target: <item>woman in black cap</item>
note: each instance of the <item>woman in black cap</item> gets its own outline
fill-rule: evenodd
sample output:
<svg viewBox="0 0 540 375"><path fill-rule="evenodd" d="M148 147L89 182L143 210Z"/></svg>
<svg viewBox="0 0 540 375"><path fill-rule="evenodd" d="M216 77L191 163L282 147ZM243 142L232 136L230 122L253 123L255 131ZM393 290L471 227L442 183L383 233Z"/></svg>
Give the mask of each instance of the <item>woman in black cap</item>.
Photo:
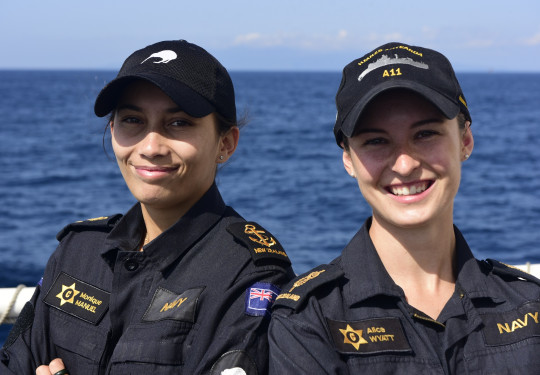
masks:
<svg viewBox="0 0 540 375"><path fill-rule="evenodd" d="M58 234L60 245L49 261L42 280L30 302L26 305L0 353L0 373L29 374L37 370L37 374L107 374L111 373L178 374L259 374L267 372L268 360L267 328L270 308L282 285L294 276L287 255L273 236L255 223L246 221L223 201L214 181L218 165L227 161L235 151L239 139L233 85L225 68L204 49L182 40L156 43L135 52L127 58L117 77L102 90L95 103L95 113L101 117L109 115L113 150L125 181L138 203L125 214L72 223Z"/></svg>
<svg viewBox="0 0 540 375"><path fill-rule="evenodd" d="M389 42L344 67L342 80L336 99L338 112L334 131L337 142L343 149L343 161L346 171L357 180L361 193L372 208L372 214L337 259L300 276L283 289L276 301L269 332L270 350L270 373L277 374L534 374L540 367L540 280L493 260L479 261L475 259L459 231L453 224L453 204L460 182L461 166L472 154L474 142L470 127L471 119L465 98L449 61L435 50Z"/></svg>

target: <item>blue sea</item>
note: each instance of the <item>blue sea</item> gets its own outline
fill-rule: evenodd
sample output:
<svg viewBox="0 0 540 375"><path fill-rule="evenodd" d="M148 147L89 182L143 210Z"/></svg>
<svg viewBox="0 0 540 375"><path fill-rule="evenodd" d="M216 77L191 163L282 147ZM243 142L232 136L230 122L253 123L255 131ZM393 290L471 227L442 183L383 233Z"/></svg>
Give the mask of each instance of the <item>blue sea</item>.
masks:
<svg viewBox="0 0 540 375"><path fill-rule="evenodd" d="M0 287L34 286L40 278L47 260L56 247L55 233L70 222L127 211L134 202L119 173L110 148L108 136L104 140L105 121L93 115L94 99L102 86L116 75L114 71L0 71L0 162L5 172L0 184ZM344 171L341 160L341 151L335 143L332 131L335 115L334 96L340 82L340 72L232 72L239 113L247 115L249 122L241 131L240 144L232 160L218 172L217 183L226 201L247 219L257 221L277 237L288 253L298 273L334 259L371 213L355 182ZM458 73L472 114L475 149L470 159L464 164L461 188L455 203L455 220L478 258L495 258L511 264L540 261L540 74L492 74ZM10 326L0 326L0 344L4 341Z"/></svg>

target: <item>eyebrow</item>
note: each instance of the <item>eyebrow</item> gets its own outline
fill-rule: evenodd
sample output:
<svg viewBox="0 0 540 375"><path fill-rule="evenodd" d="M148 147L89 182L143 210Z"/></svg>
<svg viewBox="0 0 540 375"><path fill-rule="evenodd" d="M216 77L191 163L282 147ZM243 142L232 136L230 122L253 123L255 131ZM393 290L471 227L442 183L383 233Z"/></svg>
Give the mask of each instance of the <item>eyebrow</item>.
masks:
<svg viewBox="0 0 540 375"><path fill-rule="evenodd" d="M423 126L427 124L435 124L433 123L441 124L444 122L444 118L430 118L422 120L421 120L415 123L411 126L412 129ZM386 131L382 129L372 128L361 128L357 130L356 130L354 134L356 135L368 133L386 133Z"/></svg>
<svg viewBox="0 0 540 375"><path fill-rule="evenodd" d="M140 112L144 112L142 108L135 105L129 104L123 104L117 106L116 110L122 110L126 109ZM171 107L164 110L168 113L174 113L183 112L183 111L180 107L176 106L177 107Z"/></svg>

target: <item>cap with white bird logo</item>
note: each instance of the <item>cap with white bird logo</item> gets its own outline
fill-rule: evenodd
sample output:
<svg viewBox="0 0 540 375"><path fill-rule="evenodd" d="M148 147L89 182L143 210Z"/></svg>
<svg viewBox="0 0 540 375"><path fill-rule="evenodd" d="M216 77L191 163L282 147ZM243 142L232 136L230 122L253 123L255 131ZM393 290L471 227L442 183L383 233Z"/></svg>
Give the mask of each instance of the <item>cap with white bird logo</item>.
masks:
<svg viewBox="0 0 540 375"><path fill-rule="evenodd" d="M97 116L102 117L113 111L124 88L133 81L140 79L153 83L169 96L182 110L194 117L203 117L213 112L217 112L226 119L232 122L236 122L236 111L234 89L232 81L227 71L217 59L201 47L183 40L158 42L136 51L127 58L121 68L116 78L107 84L100 92L95 102L94 111Z"/></svg>

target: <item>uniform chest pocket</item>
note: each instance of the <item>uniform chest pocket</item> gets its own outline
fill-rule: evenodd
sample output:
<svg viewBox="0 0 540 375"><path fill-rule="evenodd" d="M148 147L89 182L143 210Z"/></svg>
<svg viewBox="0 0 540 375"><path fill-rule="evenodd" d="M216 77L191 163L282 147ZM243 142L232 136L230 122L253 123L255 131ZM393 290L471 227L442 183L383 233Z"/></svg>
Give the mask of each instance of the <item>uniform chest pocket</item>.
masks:
<svg viewBox="0 0 540 375"><path fill-rule="evenodd" d="M490 347L486 347L480 350L465 353L465 363L467 370L467 374L528 374L537 374L540 367L540 338L538 337L533 337L513 344Z"/></svg>
<svg viewBox="0 0 540 375"><path fill-rule="evenodd" d="M131 324L122 335L115 347L111 362L129 362L152 363L170 365L181 365L185 359L184 351L190 343L186 341L195 324L195 320L199 298L205 287L197 287L186 290L181 293L177 293L159 286L154 294L140 321L136 324Z"/></svg>
<svg viewBox="0 0 540 375"><path fill-rule="evenodd" d="M382 375L386 374L399 375L424 374L429 375L445 374L438 362L430 359L417 358L410 355L375 355L373 356L350 356L347 362L347 364L351 374L361 373Z"/></svg>
<svg viewBox="0 0 540 375"><path fill-rule="evenodd" d="M192 336L188 336L194 329L194 324L186 322L163 320L164 321L147 322L131 325L124 333L115 347L111 362L116 363L128 362L135 363L151 363L159 365L183 365L185 357L185 351L189 345Z"/></svg>
<svg viewBox="0 0 540 375"><path fill-rule="evenodd" d="M67 367L72 373L79 374L86 374L97 373L100 360L105 349L107 338L108 328L90 324L56 309L50 309L50 333L51 339L56 349L56 356L62 358Z"/></svg>

